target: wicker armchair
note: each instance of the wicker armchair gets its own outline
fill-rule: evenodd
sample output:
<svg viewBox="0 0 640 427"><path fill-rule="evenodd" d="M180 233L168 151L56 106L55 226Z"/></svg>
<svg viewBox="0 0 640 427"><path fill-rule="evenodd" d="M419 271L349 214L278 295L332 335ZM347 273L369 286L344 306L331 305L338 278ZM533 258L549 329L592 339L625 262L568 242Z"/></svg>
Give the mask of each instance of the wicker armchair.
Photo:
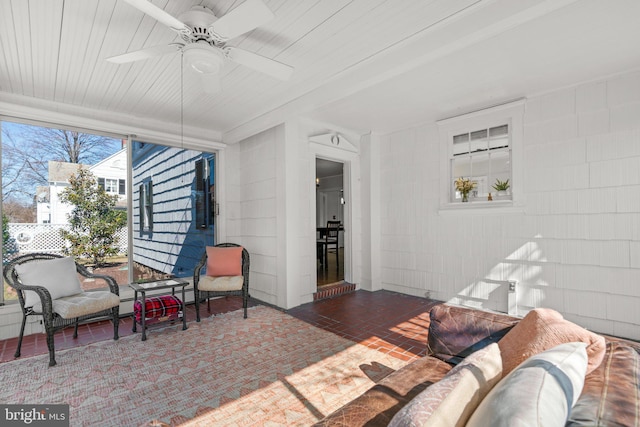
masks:
<svg viewBox="0 0 640 427"><path fill-rule="evenodd" d="M250 259L248 251L242 247L242 253L241 268L242 276L216 277L217 278L207 277L205 281L201 276L202 269L207 265L208 256L206 250L194 270L193 284L194 290L194 297L197 321L200 322L200 316L199 307L200 303L206 299L208 311L210 314L210 308L209 299L213 297L228 296L241 296L243 300L244 318L247 318L247 313L248 301L250 297L249 292L249 275ZM214 248L222 248L239 247L241 246L233 243L222 243L214 246Z"/></svg>
<svg viewBox="0 0 640 427"><path fill-rule="evenodd" d="M80 293L57 298L52 297L53 289L33 284L27 285L21 279L20 274L25 275L25 268L32 268L38 262L65 258L59 255L43 253L34 253L16 257L4 267L3 274L5 281L17 291L18 298L23 314L22 323L15 357L19 357L27 316L42 316L46 333L49 352L49 366L56 366L54 339L55 332L70 326L74 326L74 338L77 338L78 325L98 320L112 319L114 329L114 340L118 340L119 308L120 299L118 285L112 277L104 275L92 274L82 265L75 263L76 272L85 277L104 280L109 287L109 291L99 291L83 292L80 288ZM38 296L28 295L24 291L34 291ZM26 267L26 263L35 263L31 266ZM49 281L56 280L48 277ZM72 264L68 267L72 270Z"/></svg>

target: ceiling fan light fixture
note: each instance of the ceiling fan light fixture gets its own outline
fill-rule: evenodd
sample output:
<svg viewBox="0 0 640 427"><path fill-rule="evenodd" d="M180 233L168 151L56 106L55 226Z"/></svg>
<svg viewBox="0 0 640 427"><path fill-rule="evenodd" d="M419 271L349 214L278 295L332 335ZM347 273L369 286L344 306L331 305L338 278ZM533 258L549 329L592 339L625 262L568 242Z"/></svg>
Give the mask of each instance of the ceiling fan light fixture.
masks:
<svg viewBox="0 0 640 427"><path fill-rule="evenodd" d="M198 73L203 74L215 74L219 73L224 61L224 55L221 50L204 43L194 43L186 45L183 49L185 64L188 68L193 70Z"/></svg>

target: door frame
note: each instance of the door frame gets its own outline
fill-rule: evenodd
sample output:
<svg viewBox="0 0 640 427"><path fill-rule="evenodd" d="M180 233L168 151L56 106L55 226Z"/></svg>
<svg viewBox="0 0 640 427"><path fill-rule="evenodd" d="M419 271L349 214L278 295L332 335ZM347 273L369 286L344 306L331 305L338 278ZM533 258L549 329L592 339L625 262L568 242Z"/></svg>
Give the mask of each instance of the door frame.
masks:
<svg viewBox="0 0 640 427"><path fill-rule="evenodd" d="M344 281L350 283L356 283L357 279L354 274L353 263L353 259L354 217L353 213L355 192L352 186L356 181L353 176L358 157L357 153L324 145L310 141L310 162L313 166L310 172L313 176L309 180L309 194L312 194L310 206L310 210L313 228L312 232L313 240L313 275L315 285L317 289L316 246L316 214L317 210L315 194L316 190L315 182L315 159L319 158L336 162L343 164L343 186L345 202L343 214L344 216L343 222L345 230L343 234L344 238Z"/></svg>

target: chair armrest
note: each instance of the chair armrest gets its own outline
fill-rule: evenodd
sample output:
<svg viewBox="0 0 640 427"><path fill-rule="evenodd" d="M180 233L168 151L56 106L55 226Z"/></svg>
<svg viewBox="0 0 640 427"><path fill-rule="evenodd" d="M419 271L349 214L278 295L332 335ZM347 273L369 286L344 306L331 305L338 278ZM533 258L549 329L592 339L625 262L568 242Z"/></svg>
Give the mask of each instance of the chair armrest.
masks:
<svg viewBox="0 0 640 427"><path fill-rule="evenodd" d="M109 287L111 292L112 293L119 296L119 286L114 278L110 276L101 274L95 274L90 272L82 265L76 262L76 269L78 273L85 277L90 278L101 279L105 281Z"/></svg>
<svg viewBox="0 0 640 427"><path fill-rule="evenodd" d="M119 286L113 277L107 275L95 274L89 274L89 275L85 277L91 278L95 278L104 280L108 285L110 289L111 293L112 293L119 296Z"/></svg>
<svg viewBox="0 0 640 427"><path fill-rule="evenodd" d="M206 251L205 251L197 265L196 265L194 269L193 282L194 288L198 289L197 288L199 282L199 278L201 273L202 268L205 266L207 259L207 255Z"/></svg>
<svg viewBox="0 0 640 427"><path fill-rule="evenodd" d="M12 282L10 285L17 290L22 291L32 291L36 293L39 297L41 301L43 313L46 318L51 319L53 318L52 298L50 293L48 289L44 286L32 285L25 285L21 283L17 282ZM23 310L32 307L24 307L24 300L21 295L21 303Z"/></svg>

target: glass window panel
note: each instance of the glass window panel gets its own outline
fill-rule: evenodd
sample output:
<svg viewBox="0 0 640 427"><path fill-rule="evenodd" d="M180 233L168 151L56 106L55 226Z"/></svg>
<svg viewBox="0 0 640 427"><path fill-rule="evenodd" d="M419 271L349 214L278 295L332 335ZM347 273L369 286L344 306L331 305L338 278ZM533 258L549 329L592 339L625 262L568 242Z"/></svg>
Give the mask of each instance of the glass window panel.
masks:
<svg viewBox="0 0 640 427"><path fill-rule="evenodd" d="M454 136L453 141L453 154L454 156L467 153L469 152L469 134L464 134L460 135Z"/></svg>
<svg viewBox="0 0 640 427"><path fill-rule="evenodd" d="M487 139L487 129L483 130L476 131L471 133L470 152L486 151L488 146Z"/></svg>
<svg viewBox="0 0 640 427"><path fill-rule="evenodd" d="M192 277L194 268L203 253L205 246L215 245L215 229L213 221L207 221L207 214L213 215L214 202L214 154L144 142L134 141L132 145L132 171L134 188L142 187L142 195L133 192L135 201L139 196L150 210L141 209L133 214L133 280L161 279L169 276ZM153 232L140 232L145 226L146 221L153 224ZM152 185L145 189L145 184L153 179ZM146 190L152 198L146 198Z"/></svg>
<svg viewBox="0 0 640 427"><path fill-rule="evenodd" d="M452 196L451 201L460 200L462 196L456 189L454 184L455 180L461 177L471 177L471 165L472 167L471 157L462 157L460 158L456 158L451 160L452 165L451 169L452 171L451 182L451 192Z"/></svg>
<svg viewBox="0 0 640 427"><path fill-rule="evenodd" d="M503 136L505 137L495 137L490 139L489 142L489 149L492 149L505 148L509 146L509 140L508 136Z"/></svg>
<svg viewBox="0 0 640 427"><path fill-rule="evenodd" d="M118 180L116 179L105 179L105 192L110 193L117 193L118 189Z"/></svg>
<svg viewBox="0 0 640 427"><path fill-rule="evenodd" d="M491 174L489 178L489 187L491 192L497 193L497 190L493 187L498 180L502 182L509 180L509 184L511 184L510 153L509 151L503 151L499 152L491 152ZM510 189L506 192L510 194Z"/></svg>
<svg viewBox="0 0 640 427"><path fill-rule="evenodd" d="M127 156L121 139L83 131L70 130L56 126L47 126L1 121L2 179L2 212L7 221L3 243L3 262L7 262L17 256L35 252L65 254L67 250L83 250L77 247L85 243L92 248L110 248L104 265L93 265L94 273L112 275L120 285L127 285L127 251L126 198L122 197L114 206L109 203L102 205L91 204L95 209L90 224L84 221L76 226L71 220L75 207L72 203L65 201L65 190L74 191L69 182L72 176L78 176L78 167L74 160L81 158L98 186L104 189L111 186L112 181L103 179L106 175L126 181ZM76 236L83 234L87 226L95 236L90 243L83 239L73 239L75 246L71 245L71 239L64 239L60 233L61 229L71 230ZM5 284L4 292L0 294L0 305L6 297L12 305L17 303L17 294ZM106 288L105 281L83 283L83 289ZM109 162L102 161L111 156L120 162L120 167L116 168ZM92 257L77 256L82 264L93 264ZM109 229L115 218L123 222L122 228ZM65 150L70 146L74 149L71 154ZM60 158L61 151L66 153L64 157Z"/></svg>
<svg viewBox="0 0 640 427"><path fill-rule="evenodd" d="M472 156L472 162L471 166L472 174L472 178L477 184L476 189L472 190L471 196L472 198L479 197L486 197L488 193L487 186L487 177L490 173L491 169L490 161L490 157L488 153L483 153Z"/></svg>
<svg viewBox="0 0 640 427"><path fill-rule="evenodd" d="M487 137L487 131L488 130L485 129L481 130L475 131L471 133L471 140L474 140L483 139Z"/></svg>
<svg viewBox="0 0 640 427"><path fill-rule="evenodd" d="M494 136L504 136L508 135L508 125L501 125L503 126L494 127L489 130L489 136L493 137Z"/></svg>

